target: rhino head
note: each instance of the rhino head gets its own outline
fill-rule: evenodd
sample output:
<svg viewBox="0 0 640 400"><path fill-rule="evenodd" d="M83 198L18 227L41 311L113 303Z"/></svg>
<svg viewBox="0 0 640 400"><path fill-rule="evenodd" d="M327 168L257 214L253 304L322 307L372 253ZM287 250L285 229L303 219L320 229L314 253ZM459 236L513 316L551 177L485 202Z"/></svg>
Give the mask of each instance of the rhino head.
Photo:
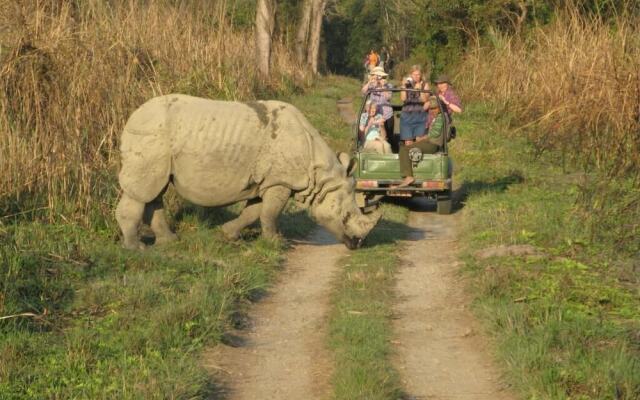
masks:
<svg viewBox="0 0 640 400"><path fill-rule="evenodd" d="M339 158L344 167L344 175L338 181L335 189L330 191L317 201L314 201L310 208L311 216L321 225L334 234L336 238L344 243L350 249L354 249L359 248L367 235L377 223L381 215L378 211L368 214L363 214L357 206L355 199L354 185L354 181L350 175L348 163L345 159L346 154L342 153Z"/></svg>

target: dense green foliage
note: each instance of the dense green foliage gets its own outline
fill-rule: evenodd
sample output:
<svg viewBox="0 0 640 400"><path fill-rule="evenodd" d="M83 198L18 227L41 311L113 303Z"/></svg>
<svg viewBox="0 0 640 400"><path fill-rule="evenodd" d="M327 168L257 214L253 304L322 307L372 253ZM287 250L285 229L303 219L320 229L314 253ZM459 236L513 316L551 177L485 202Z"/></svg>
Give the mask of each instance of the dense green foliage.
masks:
<svg viewBox="0 0 640 400"><path fill-rule="evenodd" d="M452 68L468 49L480 45L497 33L510 35L525 34L528 29L544 25L552 21L557 11L565 7L576 7L585 15L596 14L610 19L625 13L637 14L640 9L639 3L626 0L594 0L578 2L559 2L555 0L534 1L528 0L462 0L458 1L422 0L401 1L397 0L337 0L330 5L325 21L325 46L327 54L327 68L332 72L359 76L363 68L364 55L371 49L379 50L384 46L390 50L395 65L401 68L395 74L403 74L408 66L415 63L422 64L433 75Z"/></svg>
<svg viewBox="0 0 640 400"><path fill-rule="evenodd" d="M337 1L327 16L325 24L326 46L330 55L327 61L329 70L342 73L359 74L363 67L363 57L371 49L379 50L384 46L388 48L395 62L418 63L430 69L435 73L453 65L469 45L475 45L474 41L492 29L512 32L520 29L527 23L548 21L551 14L550 2L535 2L504 0L494 0L488 1L468 0L453 2L426 0L400 1L387 1L343 0ZM523 20L518 22L520 15Z"/></svg>

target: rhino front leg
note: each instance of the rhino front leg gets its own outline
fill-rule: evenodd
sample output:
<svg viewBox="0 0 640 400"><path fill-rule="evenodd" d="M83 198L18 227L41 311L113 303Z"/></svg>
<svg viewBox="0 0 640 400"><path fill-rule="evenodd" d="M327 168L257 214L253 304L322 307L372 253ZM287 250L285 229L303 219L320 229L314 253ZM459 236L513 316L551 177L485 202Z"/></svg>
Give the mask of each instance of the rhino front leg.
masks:
<svg viewBox="0 0 640 400"><path fill-rule="evenodd" d="M123 234L123 247L130 249L142 249L146 246L139 240L138 233L138 227L142 219L145 207L144 203L134 200L125 193L123 194L116 209L116 219Z"/></svg>
<svg viewBox="0 0 640 400"><path fill-rule="evenodd" d="M260 216L262 205L261 199L253 199L248 201L245 207L237 218L227 222L222 227L223 234L230 240L235 240L239 238L241 230L257 221Z"/></svg>
<svg viewBox="0 0 640 400"><path fill-rule="evenodd" d="M260 218L262 229L262 233L265 238L272 239L276 238L278 236L277 227L277 218L284 208L291 194L291 189L281 186L275 186L266 190L262 197L262 209L260 214Z"/></svg>

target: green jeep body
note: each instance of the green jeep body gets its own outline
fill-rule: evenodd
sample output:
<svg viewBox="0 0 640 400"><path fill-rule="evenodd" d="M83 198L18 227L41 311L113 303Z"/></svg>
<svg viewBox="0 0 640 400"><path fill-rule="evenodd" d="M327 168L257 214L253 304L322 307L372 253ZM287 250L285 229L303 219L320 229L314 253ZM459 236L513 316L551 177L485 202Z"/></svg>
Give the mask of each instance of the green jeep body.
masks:
<svg viewBox="0 0 640 400"><path fill-rule="evenodd" d="M402 179L398 154L381 154L361 151L363 144L358 133L358 126L355 127L356 137L352 153L353 175L356 181L356 198L359 206L365 210L375 207L378 200L384 196L403 197L426 196L437 199L437 213L446 214L451 213L452 161L448 154L447 140L436 154L422 154L421 160L413 162L413 170L415 181L410 187L395 188L391 187L399 184ZM393 104L395 122L394 135L399 135L401 105ZM445 111L445 138L450 138L450 119ZM358 116L358 122L363 110L368 96L365 97ZM438 100L441 111L445 110L444 105ZM399 89L393 89L392 92L399 92Z"/></svg>

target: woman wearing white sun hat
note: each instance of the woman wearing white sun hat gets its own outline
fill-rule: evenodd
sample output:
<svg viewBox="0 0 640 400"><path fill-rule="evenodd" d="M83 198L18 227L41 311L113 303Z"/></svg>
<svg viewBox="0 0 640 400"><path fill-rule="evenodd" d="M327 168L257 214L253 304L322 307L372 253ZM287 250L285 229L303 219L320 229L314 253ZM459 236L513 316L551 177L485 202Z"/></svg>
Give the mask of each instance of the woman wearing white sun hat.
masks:
<svg viewBox="0 0 640 400"><path fill-rule="evenodd" d="M361 90L362 94L365 95L371 91L369 99L380 107L384 121L385 130L387 133L387 140L391 142L393 147L394 140L394 125L393 110L390 101L392 95L392 91L384 91L380 92L372 90L391 89L392 87L387 81L388 74L384 70L382 67L378 66L371 70L368 81L363 86Z"/></svg>

